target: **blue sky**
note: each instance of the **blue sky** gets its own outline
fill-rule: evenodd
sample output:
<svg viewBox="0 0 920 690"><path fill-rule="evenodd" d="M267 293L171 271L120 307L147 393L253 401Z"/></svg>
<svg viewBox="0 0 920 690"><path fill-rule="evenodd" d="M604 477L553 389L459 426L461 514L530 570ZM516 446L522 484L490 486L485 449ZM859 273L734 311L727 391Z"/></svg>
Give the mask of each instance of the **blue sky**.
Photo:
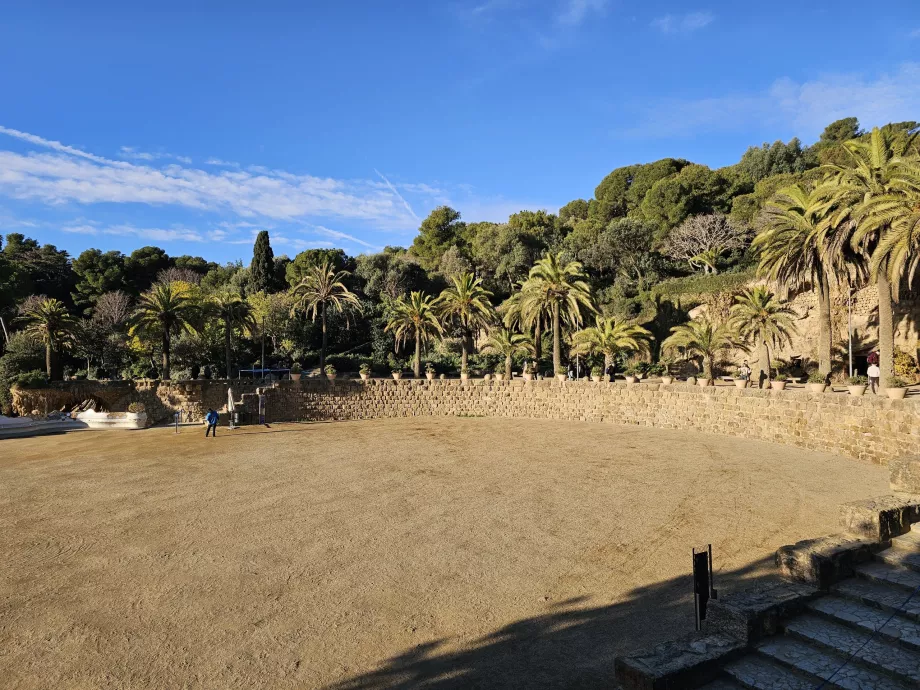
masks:
<svg viewBox="0 0 920 690"><path fill-rule="evenodd" d="M436 205L450 203L469 220L501 220L522 208L554 210L575 197L589 198L600 179L614 167L673 155L716 167L736 162L748 145L796 136L810 143L831 120L855 114L865 126L920 117L920 2L893 0L881 11L857 2L631 2L612 0L540 0L271 2L181 2L135 3L10 1L0 9L0 233L21 232L77 253L90 246L126 251L156 243L172 255L192 253L216 260L250 259L253 233L268 228L276 254L334 245L355 253L411 242L420 221Z"/></svg>

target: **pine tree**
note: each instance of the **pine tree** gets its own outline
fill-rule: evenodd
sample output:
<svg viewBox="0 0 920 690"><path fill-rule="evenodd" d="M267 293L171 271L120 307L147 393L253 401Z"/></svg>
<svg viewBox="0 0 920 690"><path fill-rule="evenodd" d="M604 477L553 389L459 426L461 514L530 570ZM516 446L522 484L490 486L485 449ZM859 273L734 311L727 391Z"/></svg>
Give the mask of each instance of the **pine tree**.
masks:
<svg viewBox="0 0 920 690"><path fill-rule="evenodd" d="M253 257L250 270L249 286L252 293L263 291L268 292L274 290L274 256L270 244L268 231L263 230L258 233L255 243Z"/></svg>

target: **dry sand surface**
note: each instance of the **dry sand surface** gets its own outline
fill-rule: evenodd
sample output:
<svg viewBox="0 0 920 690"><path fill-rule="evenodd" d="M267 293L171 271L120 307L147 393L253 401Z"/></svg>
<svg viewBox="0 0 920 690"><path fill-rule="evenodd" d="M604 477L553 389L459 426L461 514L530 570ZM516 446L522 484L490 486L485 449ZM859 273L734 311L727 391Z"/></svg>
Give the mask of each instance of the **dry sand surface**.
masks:
<svg viewBox="0 0 920 690"><path fill-rule="evenodd" d="M886 470L837 457L759 442L690 433L572 422L446 418L278 425L271 429L222 430L206 441L200 429L92 432L0 442L0 686L6 688L323 688L610 687L614 654L693 629L688 573L691 546L713 542L718 587L765 577L777 546L835 531L837 503L886 492Z"/></svg>

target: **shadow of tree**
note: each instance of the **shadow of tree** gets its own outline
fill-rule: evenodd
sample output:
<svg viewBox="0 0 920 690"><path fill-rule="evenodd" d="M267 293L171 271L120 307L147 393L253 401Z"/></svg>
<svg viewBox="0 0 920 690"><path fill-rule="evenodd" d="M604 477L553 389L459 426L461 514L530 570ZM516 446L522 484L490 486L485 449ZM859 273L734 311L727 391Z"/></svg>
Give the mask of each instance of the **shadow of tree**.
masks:
<svg viewBox="0 0 920 690"><path fill-rule="evenodd" d="M444 690L466 688L613 688L615 657L693 632L692 578L689 574L632 590L624 601L603 605L590 606L591 597L575 597L556 603L545 614L516 621L460 648L448 638L422 643L389 659L377 669L326 687L326 690L431 689ZM765 557L730 572L714 575L721 594L776 580L772 557Z"/></svg>

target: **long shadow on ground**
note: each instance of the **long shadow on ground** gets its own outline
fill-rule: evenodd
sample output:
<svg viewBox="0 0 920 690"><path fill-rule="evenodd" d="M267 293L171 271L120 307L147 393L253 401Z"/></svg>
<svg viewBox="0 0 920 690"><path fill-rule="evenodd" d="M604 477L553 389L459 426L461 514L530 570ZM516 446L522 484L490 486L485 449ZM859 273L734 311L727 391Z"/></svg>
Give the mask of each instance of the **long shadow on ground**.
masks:
<svg viewBox="0 0 920 690"><path fill-rule="evenodd" d="M556 604L546 614L524 619L505 626L461 649L445 649L450 640L444 639L413 647L388 660L377 669L330 686L326 690L429 689L444 690L465 688L547 688L584 689L613 687L615 656L693 632L692 582L687 575L633 590L625 601L603 606L590 606L587 597L570 599ZM772 557L758 560L742 568L716 576L716 586L728 590L748 587L775 578Z"/></svg>

